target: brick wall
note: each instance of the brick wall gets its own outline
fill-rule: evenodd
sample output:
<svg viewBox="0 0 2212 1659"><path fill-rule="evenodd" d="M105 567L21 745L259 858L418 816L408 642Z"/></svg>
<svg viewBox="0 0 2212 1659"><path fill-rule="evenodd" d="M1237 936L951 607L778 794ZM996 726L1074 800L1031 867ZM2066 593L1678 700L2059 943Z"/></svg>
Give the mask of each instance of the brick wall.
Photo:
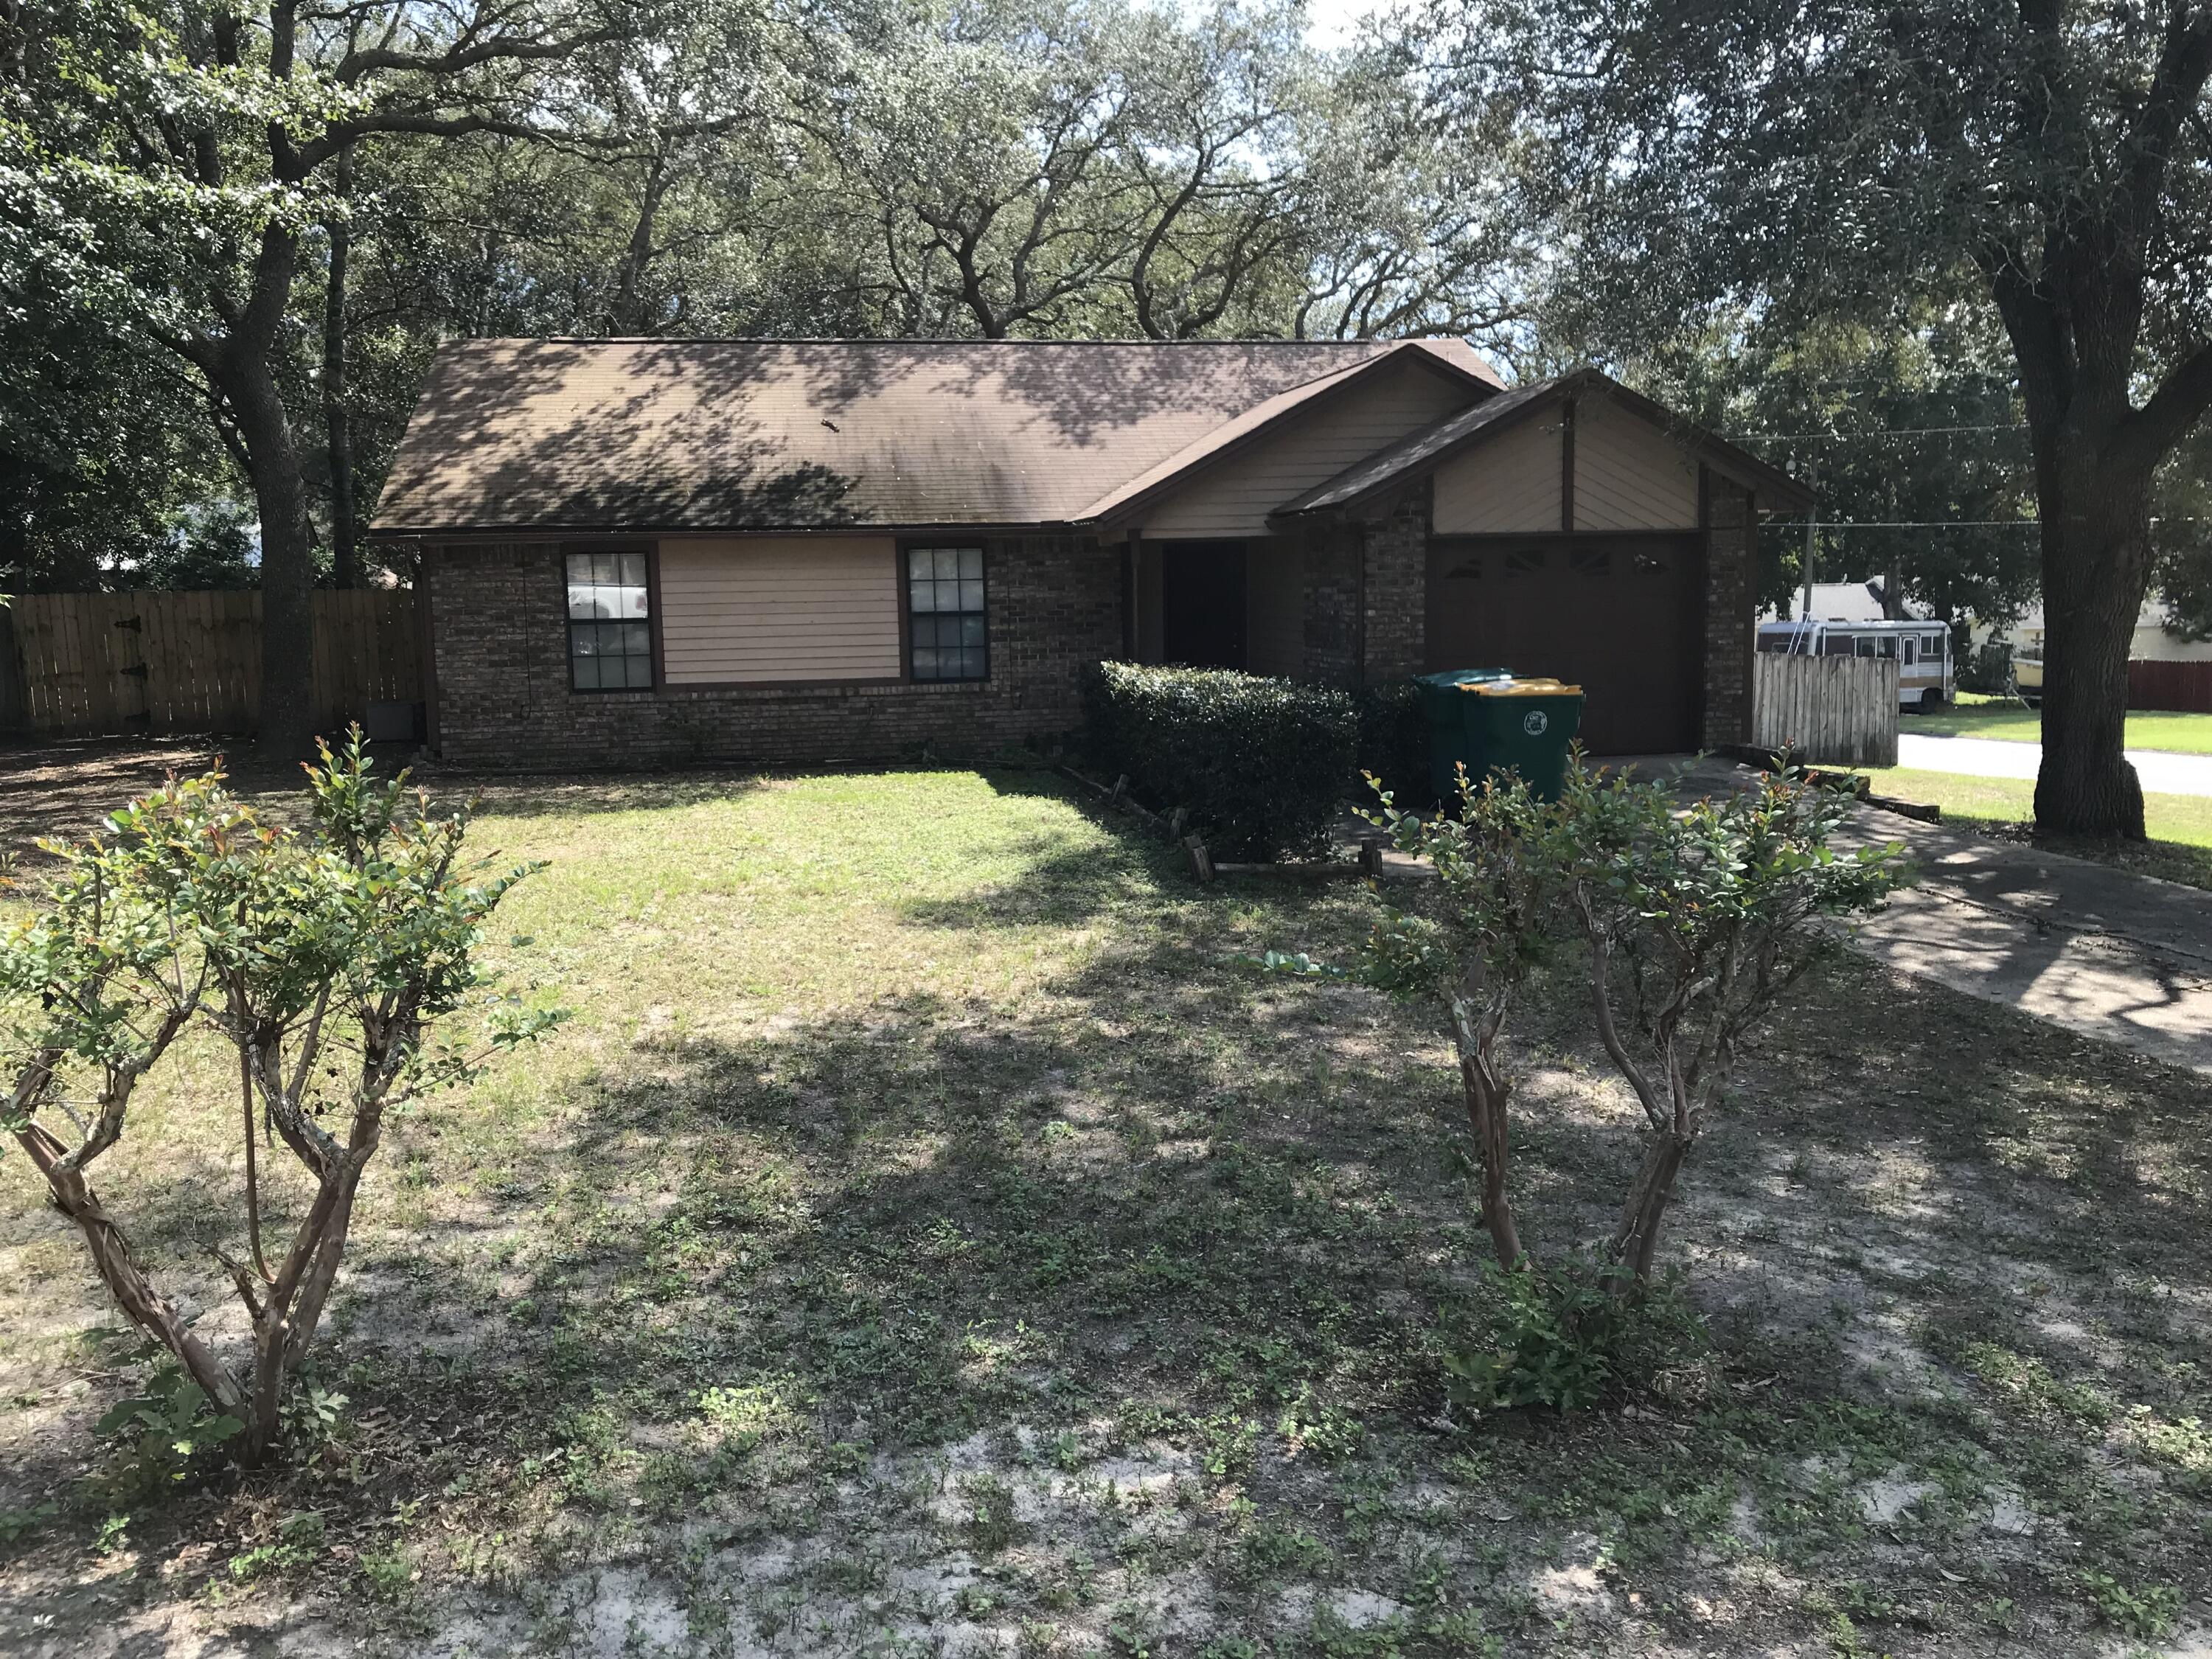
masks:
<svg viewBox="0 0 2212 1659"><path fill-rule="evenodd" d="M992 678L984 683L745 690L672 688L636 692L574 693L568 687L563 566L553 543L458 544L433 550L426 563L433 604L440 751L457 765L531 769L623 768L704 761L780 763L896 759L928 753L947 759L978 757L1071 729L1078 721L1078 674L1082 665L1119 654L1122 638L1121 550L1073 537L1035 536L987 539Z"/></svg>
<svg viewBox="0 0 2212 1659"><path fill-rule="evenodd" d="M1705 677L1701 744L1705 747L1750 740L1756 605L1756 516L1751 495L1715 475L1708 474L1707 513L1709 529L1705 621Z"/></svg>
<svg viewBox="0 0 2212 1659"><path fill-rule="evenodd" d="M1297 532L1304 545L1304 678L1332 685L1348 686L1358 684L1362 623L1364 550L1360 526L1348 524L1323 523L1302 526Z"/></svg>
<svg viewBox="0 0 2212 1659"><path fill-rule="evenodd" d="M1382 520L1365 526L1364 657L1363 678L1371 682L1417 674L1425 668L1426 558L1431 518L1431 481L1425 476L1392 506Z"/></svg>

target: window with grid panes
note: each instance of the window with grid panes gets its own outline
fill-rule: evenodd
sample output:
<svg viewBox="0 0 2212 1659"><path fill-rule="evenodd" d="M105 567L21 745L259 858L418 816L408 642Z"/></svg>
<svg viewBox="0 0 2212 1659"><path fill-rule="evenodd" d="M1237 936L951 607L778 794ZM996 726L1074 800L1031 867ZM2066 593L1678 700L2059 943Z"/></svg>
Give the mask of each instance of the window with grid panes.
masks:
<svg viewBox="0 0 2212 1659"><path fill-rule="evenodd" d="M988 678L988 653L983 555L981 547L911 548L907 551L911 675L915 680L981 680Z"/></svg>
<svg viewBox="0 0 2212 1659"><path fill-rule="evenodd" d="M568 642L573 689L584 691L652 688L653 672L647 556L641 550L569 554L566 558Z"/></svg>

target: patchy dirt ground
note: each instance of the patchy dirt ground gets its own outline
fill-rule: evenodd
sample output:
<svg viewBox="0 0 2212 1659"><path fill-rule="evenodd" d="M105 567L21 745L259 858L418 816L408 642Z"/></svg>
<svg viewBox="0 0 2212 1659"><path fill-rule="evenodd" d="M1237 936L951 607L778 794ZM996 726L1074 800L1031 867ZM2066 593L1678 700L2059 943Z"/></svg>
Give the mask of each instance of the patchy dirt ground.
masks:
<svg viewBox="0 0 2212 1659"><path fill-rule="evenodd" d="M554 862L520 893L495 947L519 975L558 984L578 1018L540 1050L398 1125L374 1174L317 1384L346 1400L285 1470L132 1492L90 1425L143 1371L19 1160L0 1163L0 1650L11 1654L1207 1654L2027 1655L2201 1651L2212 1570L2212 1083L1847 959L1811 981L1758 1051L1691 1170L1671 1245L1713 1341L1601 1412L1466 1416L1446 1408L1443 1360L1492 1316L1444 1045L1415 1015L1361 991L1254 979L1236 958L1269 945L1342 955L1366 926L1364 894L1190 889L1163 855L1119 837L1033 775L939 773L817 778L518 781L489 787L485 844ZM237 1328L204 1247L224 1237L238 1178L217 1056L195 1053L102 1169L102 1188L205 1329ZM1527 1018L1520 1206L1541 1250L1601 1231L1632 1162L1634 1116L1559 987ZM61 772L6 801L84 822L102 787Z"/></svg>

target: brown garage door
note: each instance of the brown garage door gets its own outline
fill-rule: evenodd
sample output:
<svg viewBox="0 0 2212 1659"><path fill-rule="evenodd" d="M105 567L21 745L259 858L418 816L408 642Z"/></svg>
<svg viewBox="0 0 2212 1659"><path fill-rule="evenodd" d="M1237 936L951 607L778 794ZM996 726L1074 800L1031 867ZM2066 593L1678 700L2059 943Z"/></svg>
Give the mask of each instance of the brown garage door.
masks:
<svg viewBox="0 0 2212 1659"><path fill-rule="evenodd" d="M1436 539L1431 545L1427 585L1426 657L1429 670L1503 665L1522 676L1550 676L1583 686L1588 694L1581 738L1593 754L1619 755L1688 750L1697 746L1700 697L1702 543L1698 537L1580 536Z"/></svg>

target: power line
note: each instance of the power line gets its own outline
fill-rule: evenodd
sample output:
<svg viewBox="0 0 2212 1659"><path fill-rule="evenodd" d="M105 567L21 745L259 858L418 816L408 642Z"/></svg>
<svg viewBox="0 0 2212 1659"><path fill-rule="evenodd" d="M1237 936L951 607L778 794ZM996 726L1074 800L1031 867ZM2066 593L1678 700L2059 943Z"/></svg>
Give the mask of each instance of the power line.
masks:
<svg viewBox="0 0 2212 1659"><path fill-rule="evenodd" d="M1906 521L1820 521L1817 527L1822 532L1856 529L1910 530L1936 530L1998 527L2035 529L2040 528L2040 520L1999 520ZM1785 524L1790 520L1775 520Z"/></svg>
<svg viewBox="0 0 2212 1659"><path fill-rule="evenodd" d="M1850 432L1748 433L1728 434L1732 441L1780 442L1819 441L1832 441L1979 433L2021 432L2031 430L2026 423L1947 426L1915 428L1886 428Z"/></svg>
<svg viewBox="0 0 2212 1659"><path fill-rule="evenodd" d="M1821 532L1860 529L1905 530L1941 530L1980 528L2040 529L2042 522L2039 518L2000 520L1936 521L1850 521L1820 520L1816 527ZM2154 517L2148 521L2151 526L2204 523L2211 520L2195 516ZM1777 518L1769 521L1779 526L1799 522L1793 519Z"/></svg>

